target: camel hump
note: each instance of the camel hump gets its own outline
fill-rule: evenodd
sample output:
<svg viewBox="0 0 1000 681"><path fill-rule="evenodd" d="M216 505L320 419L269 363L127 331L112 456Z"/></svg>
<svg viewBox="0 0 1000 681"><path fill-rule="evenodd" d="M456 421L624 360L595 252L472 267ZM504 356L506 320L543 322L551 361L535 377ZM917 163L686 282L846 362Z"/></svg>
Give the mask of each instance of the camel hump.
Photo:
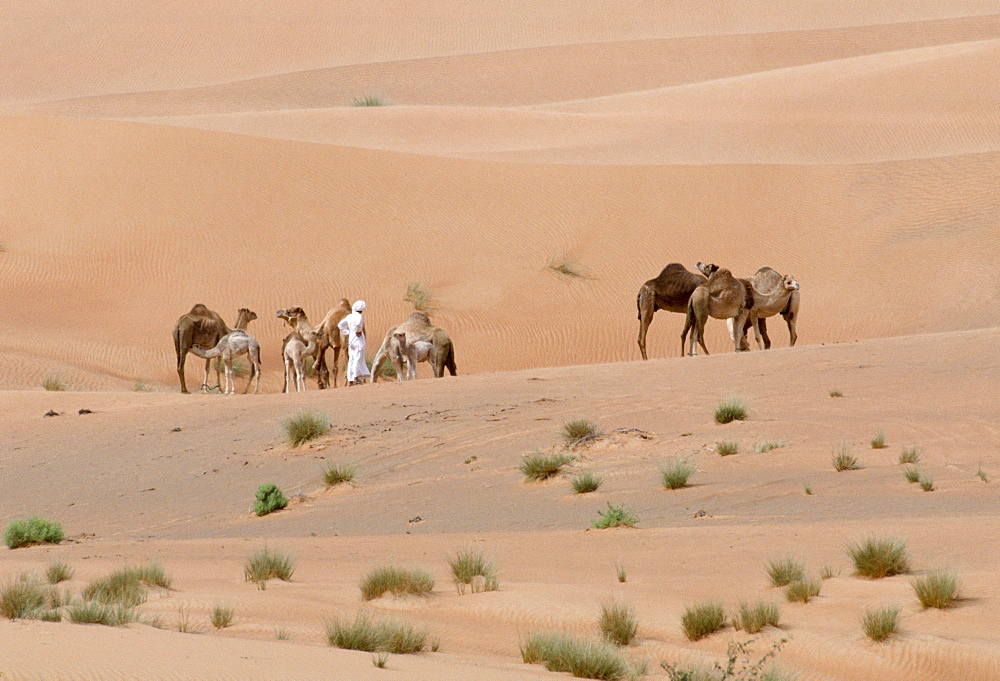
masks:
<svg viewBox="0 0 1000 681"><path fill-rule="evenodd" d="M670 263L664 267L659 276L660 277L667 277L674 276L688 272L684 265L677 263Z"/></svg>
<svg viewBox="0 0 1000 681"><path fill-rule="evenodd" d="M783 285L783 276L773 269L766 266L760 268L754 276L752 282L755 289L762 294L770 294Z"/></svg>
<svg viewBox="0 0 1000 681"><path fill-rule="evenodd" d="M206 315L210 314L210 310L203 304L194 304L189 313L189 314L194 315Z"/></svg>
<svg viewBox="0 0 1000 681"><path fill-rule="evenodd" d="M415 323L427 326L431 325L429 316L425 313L420 311L415 311L410 314L407 320Z"/></svg>

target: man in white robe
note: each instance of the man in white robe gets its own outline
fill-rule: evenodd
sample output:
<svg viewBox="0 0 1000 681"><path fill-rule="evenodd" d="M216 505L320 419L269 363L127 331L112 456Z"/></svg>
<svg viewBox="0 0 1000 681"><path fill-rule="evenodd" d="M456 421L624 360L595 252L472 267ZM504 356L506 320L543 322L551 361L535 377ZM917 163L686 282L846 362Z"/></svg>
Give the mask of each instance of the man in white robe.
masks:
<svg viewBox="0 0 1000 681"><path fill-rule="evenodd" d="M337 324L341 333L347 336L348 355L347 370L347 377L348 385L355 385L361 383L371 375L366 363L366 339L364 329L364 319L362 313L366 306L365 301L359 300L353 304L351 313L346 316Z"/></svg>

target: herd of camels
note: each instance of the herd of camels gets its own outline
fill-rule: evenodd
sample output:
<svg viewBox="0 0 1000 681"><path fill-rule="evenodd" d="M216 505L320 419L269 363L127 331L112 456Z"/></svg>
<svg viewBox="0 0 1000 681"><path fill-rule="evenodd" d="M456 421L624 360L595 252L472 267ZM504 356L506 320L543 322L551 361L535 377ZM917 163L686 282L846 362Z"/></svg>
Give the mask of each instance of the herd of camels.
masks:
<svg viewBox="0 0 1000 681"><path fill-rule="evenodd" d="M782 275L769 267L761 267L751 278L735 278L728 269L699 262L694 273L677 263L668 264L657 277L644 283L636 296L640 325L638 343L643 360L647 359L646 334L657 309L687 315L681 338L681 355L690 332L689 355L696 355L696 343L708 354L703 335L707 317L727 320L736 352L750 350L746 332L753 327L759 350L772 347L766 329L766 318L780 313L788 325L791 346L795 346L800 284L790 275ZM228 327L220 315L199 303L179 319L173 331L181 393L188 393L185 378L185 360L189 352L206 360L201 391L207 391L212 358L219 358L225 370L225 394L235 394L233 363L236 358L247 354L251 371L244 393L254 384L254 392L258 393L261 367L259 343L246 329L258 315L246 308L240 308L235 328ZM294 329L283 341L282 354L285 367L285 380L282 392L305 391L306 359L312 357L318 388L336 387L341 356L346 357L346 345L336 325L352 311L348 299L341 299L339 306L330 310L319 324L312 327L303 308L296 306L278 310L276 316ZM426 361L433 367L435 377L442 377L446 368L452 376L457 375L453 343L445 330L433 325L425 312L415 311L404 321L389 328L372 362L372 381L376 383L387 358L396 370L397 380L415 380L417 362ZM326 359L326 350L333 348L332 381ZM217 387L222 390L218 367L216 371Z"/></svg>

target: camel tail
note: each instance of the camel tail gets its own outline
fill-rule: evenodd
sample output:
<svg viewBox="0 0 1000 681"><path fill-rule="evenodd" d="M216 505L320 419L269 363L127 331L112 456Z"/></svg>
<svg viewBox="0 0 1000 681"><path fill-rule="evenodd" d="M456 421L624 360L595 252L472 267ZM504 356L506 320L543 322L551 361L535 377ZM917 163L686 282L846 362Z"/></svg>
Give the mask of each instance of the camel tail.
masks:
<svg viewBox="0 0 1000 681"><path fill-rule="evenodd" d="M457 376L457 371L455 358L454 347L451 343L445 364L451 375L452 376Z"/></svg>

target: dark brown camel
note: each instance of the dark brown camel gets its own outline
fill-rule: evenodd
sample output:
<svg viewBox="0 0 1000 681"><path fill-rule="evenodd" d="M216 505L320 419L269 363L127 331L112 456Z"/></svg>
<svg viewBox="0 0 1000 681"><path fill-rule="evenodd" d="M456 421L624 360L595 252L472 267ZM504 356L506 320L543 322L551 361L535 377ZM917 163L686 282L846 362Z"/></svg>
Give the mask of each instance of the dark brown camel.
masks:
<svg viewBox="0 0 1000 681"><path fill-rule="evenodd" d="M214 347L222 337L232 331L218 314L201 304L195 304L190 312L180 317L173 330L173 336L177 358L177 369L182 393L189 393L186 386L184 368L187 355L193 345L197 344L203 347ZM202 390L209 390L208 379L210 370L211 360L206 358ZM217 387L221 390L220 371L216 366Z"/></svg>
<svg viewBox="0 0 1000 681"><path fill-rule="evenodd" d="M719 269L718 265L698 263L700 273L687 271L684 266L678 263L670 263L662 270L659 276L644 283L637 294L638 317L640 324L638 342L643 360L647 359L646 344L647 331L657 310L686 314L690 297L697 287L707 282L707 277Z"/></svg>

